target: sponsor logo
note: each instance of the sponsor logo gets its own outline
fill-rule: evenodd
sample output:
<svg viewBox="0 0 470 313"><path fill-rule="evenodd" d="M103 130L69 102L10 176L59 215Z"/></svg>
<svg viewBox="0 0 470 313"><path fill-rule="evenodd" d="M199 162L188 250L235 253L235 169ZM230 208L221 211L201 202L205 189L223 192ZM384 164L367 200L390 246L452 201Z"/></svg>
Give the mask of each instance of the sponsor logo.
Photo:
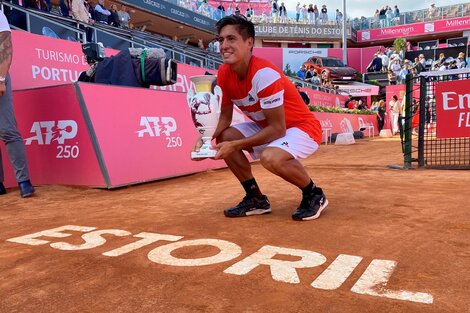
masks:
<svg viewBox="0 0 470 313"><path fill-rule="evenodd" d="M430 32L434 32L435 28L434 30L434 23L425 23L424 26L424 32L426 33Z"/></svg>
<svg viewBox="0 0 470 313"><path fill-rule="evenodd" d="M281 145L285 146L289 148L289 146L288 142L284 141L284 143L283 141Z"/></svg>
<svg viewBox="0 0 470 313"><path fill-rule="evenodd" d="M248 93L248 99L250 102L254 102L255 100L250 93L249 95Z"/></svg>
<svg viewBox="0 0 470 313"><path fill-rule="evenodd" d="M370 33L369 31L365 31L361 33L361 40L370 40Z"/></svg>
<svg viewBox="0 0 470 313"><path fill-rule="evenodd" d="M74 120L59 120L57 121L40 121L34 122L29 133L33 133L34 135L25 139L25 145L30 145L34 142L41 146L48 146L53 144L57 144L57 152L55 157L59 159L78 158L80 151L78 141L68 145L71 139L75 138L78 132L78 123Z"/></svg>
<svg viewBox="0 0 470 313"><path fill-rule="evenodd" d="M78 130L78 126L75 120L61 120L57 121L42 121L34 122L29 133L33 133L35 135L25 139L25 145L31 145L35 141L39 145L49 145L54 142L58 144L64 144L65 140L73 139L77 134Z"/></svg>
<svg viewBox="0 0 470 313"><path fill-rule="evenodd" d="M154 117L142 116L140 120L140 126L144 127L143 129L136 131L139 138L146 136L155 137L160 137L162 134L167 137L171 135L171 133L177 131L177 125L175 119L171 117Z"/></svg>

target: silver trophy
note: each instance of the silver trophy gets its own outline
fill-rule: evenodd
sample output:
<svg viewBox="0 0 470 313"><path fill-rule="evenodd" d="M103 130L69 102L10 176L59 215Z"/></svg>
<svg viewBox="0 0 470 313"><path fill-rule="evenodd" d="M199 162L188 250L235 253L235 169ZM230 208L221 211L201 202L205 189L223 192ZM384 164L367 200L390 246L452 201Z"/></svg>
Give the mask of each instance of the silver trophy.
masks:
<svg viewBox="0 0 470 313"><path fill-rule="evenodd" d="M221 110L222 92L220 86L215 86L214 93L211 92L213 83L216 79L216 75L202 75L190 77L190 80L195 84L195 91L189 88L187 95L187 99L193 122L202 139L203 144L199 152L191 152L191 158L211 158L216 155L217 151L211 148L211 141L217 127Z"/></svg>

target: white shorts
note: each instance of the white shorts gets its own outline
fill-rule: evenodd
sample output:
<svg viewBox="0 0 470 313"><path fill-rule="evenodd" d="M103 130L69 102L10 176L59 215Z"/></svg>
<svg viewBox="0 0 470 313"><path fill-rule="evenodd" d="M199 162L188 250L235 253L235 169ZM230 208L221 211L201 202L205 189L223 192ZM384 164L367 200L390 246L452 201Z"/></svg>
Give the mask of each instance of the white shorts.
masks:
<svg viewBox="0 0 470 313"><path fill-rule="evenodd" d="M262 151L267 147L277 147L291 154L295 159L299 158L302 159L306 158L316 152L319 146L308 134L298 128L293 127L286 130L285 136L263 145L253 147L253 151L248 151L253 159L259 159ZM263 129L260 126L254 122L245 122L243 123L237 124L230 126L241 132L244 137L251 137Z"/></svg>

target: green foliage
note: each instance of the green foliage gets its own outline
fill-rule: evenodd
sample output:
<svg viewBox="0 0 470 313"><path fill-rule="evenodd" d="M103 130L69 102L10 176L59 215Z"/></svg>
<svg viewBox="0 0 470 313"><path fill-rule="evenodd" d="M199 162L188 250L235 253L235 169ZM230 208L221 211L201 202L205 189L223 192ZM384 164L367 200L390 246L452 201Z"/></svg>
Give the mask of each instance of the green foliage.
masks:
<svg viewBox="0 0 470 313"><path fill-rule="evenodd" d="M286 76L295 77L296 77L296 73L291 69L290 64L287 63L283 71L283 72Z"/></svg>
<svg viewBox="0 0 470 313"><path fill-rule="evenodd" d="M313 112L337 113L350 114L372 115L376 114L376 113L370 110L347 109L343 108L331 107L325 107L319 106L309 105L309 110Z"/></svg>
<svg viewBox="0 0 470 313"><path fill-rule="evenodd" d="M393 44L394 52L395 50L398 54L401 51L406 52L406 42L405 38L401 37L395 39Z"/></svg>

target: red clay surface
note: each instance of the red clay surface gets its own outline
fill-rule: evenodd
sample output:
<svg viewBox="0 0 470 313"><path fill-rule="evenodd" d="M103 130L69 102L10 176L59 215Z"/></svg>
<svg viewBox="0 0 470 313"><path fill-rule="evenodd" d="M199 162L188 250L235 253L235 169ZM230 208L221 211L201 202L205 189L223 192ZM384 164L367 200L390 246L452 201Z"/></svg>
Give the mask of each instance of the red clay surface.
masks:
<svg viewBox="0 0 470 313"><path fill-rule="evenodd" d="M273 212L268 215L235 219L225 218L221 210L237 203L243 195L242 188L231 173L225 169L114 190L103 190L63 186L39 186L35 197L21 200L16 189L0 197L0 312L290 312L470 312L470 199L469 195L470 171L414 170L403 171L386 169L388 164L402 164L401 147L396 139L364 139L351 146L324 146L312 157L304 161L307 170L324 190L329 200L329 206L317 221L295 222L289 217L300 201L300 190L266 171L258 162L253 165L254 173L260 186L270 199ZM66 251L55 249L48 244L34 246L5 241L12 238L64 225L92 226L101 229L122 229L134 234L145 232L183 236L182 240L217 239L232 242L242 247L242 254L233 260L213 265L186 267L157 264L146 258L149 251L170 242L157 242L117 257L107 257L101 253L135 242L136 238L105 235L106 243L93 249ZM325 256L327 261L319 267L296 269L301 283L293 284L273 280L269 266L263 264L245 275L225 274L224 270L266 245L314 251ZM373 259L395 260L397 265L386 287L391 290L403 290L430 293L434 300L432 305L353 293L351 289ZM316 289L309 285L341 254L361 256L363 260L341 286L334 290ZM207 246L178 249L172 255L181 258L200 258L215 255L220 250ZM83 243L82 233L65 231L74 235L66 238L39 237L52 242ZM296 257L279 255L277 259L297 261Z"/></svg>

